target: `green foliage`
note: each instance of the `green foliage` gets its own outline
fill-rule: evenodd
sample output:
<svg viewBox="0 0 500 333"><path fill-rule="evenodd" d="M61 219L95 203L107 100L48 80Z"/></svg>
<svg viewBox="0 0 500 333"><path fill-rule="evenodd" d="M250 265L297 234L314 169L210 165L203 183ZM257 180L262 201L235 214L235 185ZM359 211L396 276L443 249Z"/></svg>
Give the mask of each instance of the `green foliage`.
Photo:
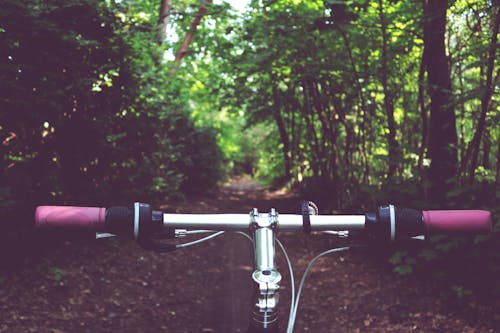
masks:
<svg viewBox="0 0 500 333"><path fill-rule="evenodd" d="M430 161L421 147L424 139L421 105L418 97L421 90L425 107L429 109L429 97L426 93L425 76L419 76L423 52L422 7L410 1L396 1L369 2L287 1L252 2L245 19L228 21L216 16L215 30L203 30L203 41L198 44L198 55L203 61L204 84L215 83L214 93L225 97L218 101L230 113L240 115L242 110L248 127L270 124L266 137L275 137L276 145L259 145L262 156L275 156L279 149L281 156L255 166L256 174L268 179L283 178L304 188L316 184L327 184L350 199L332 197L329 205L337 209L351 208L363 196L368 194L368 201L384 202L398 200L406 202L419 198L418 207L428 201L430 184L427 177ZM456 87L457 118L461 133L460 150L463 157L468 142L472 137L482 91L480 73L484 73L489 34L487 16L480 13L494 13L490 2L476 4L466 0L453 3L450 8L449 39L453 86ZM398 150L395 159L397 166L396 174L388 178L389 151L387 141L388 128L384 92L381 85L383 75L387 76L389 94L393 102ZM381 12L388 23L386 57L391 61L386 73L381 73L382 49ZM476 179L492 182L496 177L494 167L479 166ZM478 40L468 42L462 37L472 32ZM494 157L498 148L493 146L486 153ZM488 135L496 139L499 131L490 131ZM230 33L220 35L215 32L223 30ZM466 22L475 22L475 28Z"/></svg>
<svg viewBox="0 0 500 333"><path fill-rule="evenodd" d="M412 1L295 1L287 0L251 2L244 17L237 17L227 3L210 6L175 76L170 71L174 57L200 6L199 0L177 1L168 26L170 38L161 45L157 44L157 1L147 0L132 1L58 0L24 2L5 0L0 8L0 111L0 208L5 211L3 224L30 223L34 206L42 203L103 204L144 200L164 200L212 188L222 176L234 173L249 173L268 183L296 185L324 208L358 212L388 202L415 208L481 208L493 210L495 234L470 238L433 237L422 251L395 253L391 260L398 274L411 274L427 264L436 274L445 276L443 262L460 266L456 256L462 255L470 272L480 256L488 270L500 275L498 248L499 214L498 170L499 112L489 112L474 181L466 179L469 146L477 126L484 85L495 2L464 0L449 2L447 40L459 140L460 173L446 199L446 207L437 207L431 202L425 127L433 119L422 120L429 107L425 75L420 74L423 50L423 9ZM393 105L397 151L390 151L388 141L388 103ZM456 295L466 296L469 281L454 281ZM397 165L394 175L388 173L389 159ZM493 94L490 110L498 110L497 96ZM387 23L385 45L381 23ZM390 60L387 69L381 66L384 58Z"/></svg>
<svg viewBox="0 0 500 333"><path fill-rule="evenodd" d="M462 299L468 297L470 297L473 293L471 290L467 289L462 286L452 286L451 290L452 289L458 299Z"/></svg>
<svg viewBox="0 0 500 333"><path fill-rule="evenodd" d="M400 264L402 265L398 265L394 268L394 272L395 272L400 275L402 275L402 276L411 274L413 271L412 265L408 264Z"/></svg>
<svg viewBox="0 0 500 333"><path fill-rule="evenodd" d="M429 161L425 147L420 92L426 109L430 107L425 75L420 75L423 47L423 19L421 5L411 1L280 1L251 2L244 18L236 18L227 7L214 8L204 20L174 81L179 90L178 102L192 106L189 111L196 124L213 126L226 171L252 173L268 184L275 182L295 184L324 208L356 212L389 202L408 207L423 208L489 209L493 211L496 230L500 229L498 205L498 172L493 161L498 155L498 112L490 112L487 118L488 130L481 154L482 163L477 167L475 183L457 179L455 188L449 192L444 207L430 200ZM451 2L448 12L447 40L451 71L460 159L466 160L466 151L475 130L484 89L483 84L494 7L492 2L462 0ZM460 268L473 273L479 258L486 260L483 269L491 272L500 270L497 256L496 235L464 238L433 236L422 250L396 253L392 259L396 272L403 275L415 273L423 267L431 267L433 275L448 278ZM388 177L389 148L387 143L388 123L386 100L388 94L393 105L398 149L395 159L398 168L393 176ZM190 24L189 15L172 16L172 27L182 36ZM385 72L381 65L383 58L382 17L387 24L386 56L390 64ZM455 273L465 281L452 281L456 287L471 284L470 275ZM193 10L197 4L182 1L186 13ZM381 87L385 74L388 92ZM491 109L499 108L494 97ZM180 41L165 46L177 48Z"/></svg>
<svg viewBox="0 0 500 333"><path fill-rule="evenodd" d="M405 251L398 251L393 254L389 261L391 263L395 266L393 271L400 275L408 275L414 272L413 266L415 265L416 261L416 260Z"/></svg>
<svg viewBox="0 0 500 333"><path fill-rule="evenodd" d="M63 269L55 267L50 267L52 268L49 268L48 272L53 280L58 282L62 280L67 273Z"/></svg>
<svg viewBox="0 0 500 333"><path fill-rule="evenodd" d="M0 147L0 184L0 196L4 219L1 225L16 228L30 224L35 205L44 204L104 205L130 202L134 200L157 201L179 196L183 193L210 189L220 178L220 164L221 156L214 131L195 123L190 115L189 100L181 92L181 86L169 83L168 70L157 60L162 50L153 41L155 20L145 21L125 3L94 1L66 1L56 0L26 3L7 0L0 9L1 34L0 101L0 137L3 143Z"/></svg>
<svg viewBox="0 0 500 333"><path fill-rule="evenodd" d="M465 169L453 182L444 204L432 201L431 183L428 173L430 162L426 148L428 133L430 99L427 93L426 74L420 74L424 47L423 34L423 13L421 5L411 1L359 1L355 2L329 1L280 1L252 2L244 20L235 22L229 41L233 47L213 45L212 53L217 54L217 76L228 78L217 92L224 95L223 106L232 114L244 113L248 133L259 133L254 141L259 150L243 149L250 156L255 174L270 183L274 179L282 179L300 187L307 197L319 202L322 208L356 212L390 202L402 206L426 209L492 209L495 222L498 216L498 138L498 101L493 96L479 158L481 162L476 169L475 182L464 179ZM450 61L455 113L457 124L459 161L466 166L468 148L477 126L484 88L488 49L496 7L491 1L450 1L447 25L447 47ZM467 274L454 274L463 278L454 285L472 284L470 274L480 258L486 260L483 269L490 272L497 271L496 257L484 251L498 252L494 236L461 237L433 237L421 251L395 254L392 260L398 274L411 274L426 266L438 276L449 278L460 267L458 257L465 257ZM397 165L395 175L388 176L388 166L391 154L387 141L388 130L387 95L393 106L398 150L394 159ZM384 52L381 26L384 19L387 24L387 44ZM390 61L387 69L380 67L384 56ZM387 92L383 88L384 75L387 82ZM424 111L427 119L425 124L422 117Z"/></svg>

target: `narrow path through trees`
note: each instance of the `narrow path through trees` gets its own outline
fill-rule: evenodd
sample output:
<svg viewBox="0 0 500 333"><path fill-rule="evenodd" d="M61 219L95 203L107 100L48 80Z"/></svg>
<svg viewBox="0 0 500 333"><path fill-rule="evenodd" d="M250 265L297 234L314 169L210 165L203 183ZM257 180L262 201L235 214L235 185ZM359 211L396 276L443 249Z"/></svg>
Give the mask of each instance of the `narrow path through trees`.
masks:
<svg viewBox="0 0 500 333"><path fill-rule="evenodd" d="M47 244L40 244L37 258L32 255L9 269L0 271L0 332L131 332L245 332L250 308L253 261L250 244L239 235L227 234L218 239L181 251L160 255L144 251L130 241L114 240L84 241L67 241L49 249ZM308 278L297 317L296 332L494 332L499 325L498 304L479 304L471 302L462 302L439 290L431 280L414 276L403 278L394 275L382 254L372 250L368 252L350 253L322 258L314 268ZM204 213L221 213L248 212L253 206L264 212L273 206L283 213L294 212L298 201L297 193L265 189L246 177L232 181L207 196L174 206L170 205L162 208L170 211ZM279 237L286 247L293 262L296 275L301 274L311 258L319 252L344 243L322 235L285 234L281 233ZM277 260L283 277L280 301L282 323L286 322L290 298L289 277L281 254Z"/></svg>

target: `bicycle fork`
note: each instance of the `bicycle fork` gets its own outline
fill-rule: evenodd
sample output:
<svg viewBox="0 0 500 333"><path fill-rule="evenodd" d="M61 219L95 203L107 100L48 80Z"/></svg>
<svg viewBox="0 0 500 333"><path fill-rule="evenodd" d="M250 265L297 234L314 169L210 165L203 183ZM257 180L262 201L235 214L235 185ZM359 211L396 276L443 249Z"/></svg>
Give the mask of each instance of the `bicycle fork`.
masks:
<svg viewBox="0 0 500 333"><path fill-rule="evenodd" d="M253 301L249 328L248 333L255 332L278 332L278 318L277 307L279 300L279 283L281 280L281 275L277 270L275 257L276 257L275 239L278 226L278 215L274 207L268 216L262 215L254 208L250 214L251 224L250 223L254 244L254 249L255 269L252 275L252 278L256 285Z"/></svg>

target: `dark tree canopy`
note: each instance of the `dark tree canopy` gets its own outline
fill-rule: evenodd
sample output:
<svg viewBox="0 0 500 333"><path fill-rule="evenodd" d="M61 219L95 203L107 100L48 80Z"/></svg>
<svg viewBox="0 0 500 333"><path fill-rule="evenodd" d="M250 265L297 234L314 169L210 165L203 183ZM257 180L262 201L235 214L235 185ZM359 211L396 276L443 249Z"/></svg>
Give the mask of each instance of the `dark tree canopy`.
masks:
<svg viewBox="0 0 500 333"><path fill-rule="evenodd" d="M100 1L55 1L23 3L16 1L5 1L0 9L1 33L0 46L2 59L0 103L0 132L2 137L1 184L2 205L12 211L24 211L31 220L31 210L36 204L47 203L101 204L135 198L178 196L177 191L213 186L218 179L218 150L213 132L193 125L185 106L179 105L177 100L162 98L148 99L152 89L157 89L165 84L166 78L155 79L158 69L149 67L156 52L144 48L138 49L137 33L116 17L117 8L112 8ZM139 31L145 28L137 25L133 28Z"/></svg>

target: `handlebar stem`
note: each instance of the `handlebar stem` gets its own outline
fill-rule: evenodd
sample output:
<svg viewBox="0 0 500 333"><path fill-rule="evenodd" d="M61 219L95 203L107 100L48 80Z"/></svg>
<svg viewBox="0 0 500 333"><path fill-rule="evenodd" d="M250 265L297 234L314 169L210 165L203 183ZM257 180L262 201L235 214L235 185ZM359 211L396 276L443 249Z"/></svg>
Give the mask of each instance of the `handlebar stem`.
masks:
<svg viewBox="0 0 500 333"><path fill-rule="evenodd" d="M275 243L276 233L278 229L278 214L274 208L271 211L268 216L261 214L260 215L255 207L250 213L250 230L252 231L254 247L255 270L252 275L252 279L256 284L256 289L254 297L254 307L252 311L252 318L251 323L254 327L266 329L277 326L277 322L278 314L276 310L279 299L278 294L281 275L277 270L276 261L276 252Z"/></svg>

